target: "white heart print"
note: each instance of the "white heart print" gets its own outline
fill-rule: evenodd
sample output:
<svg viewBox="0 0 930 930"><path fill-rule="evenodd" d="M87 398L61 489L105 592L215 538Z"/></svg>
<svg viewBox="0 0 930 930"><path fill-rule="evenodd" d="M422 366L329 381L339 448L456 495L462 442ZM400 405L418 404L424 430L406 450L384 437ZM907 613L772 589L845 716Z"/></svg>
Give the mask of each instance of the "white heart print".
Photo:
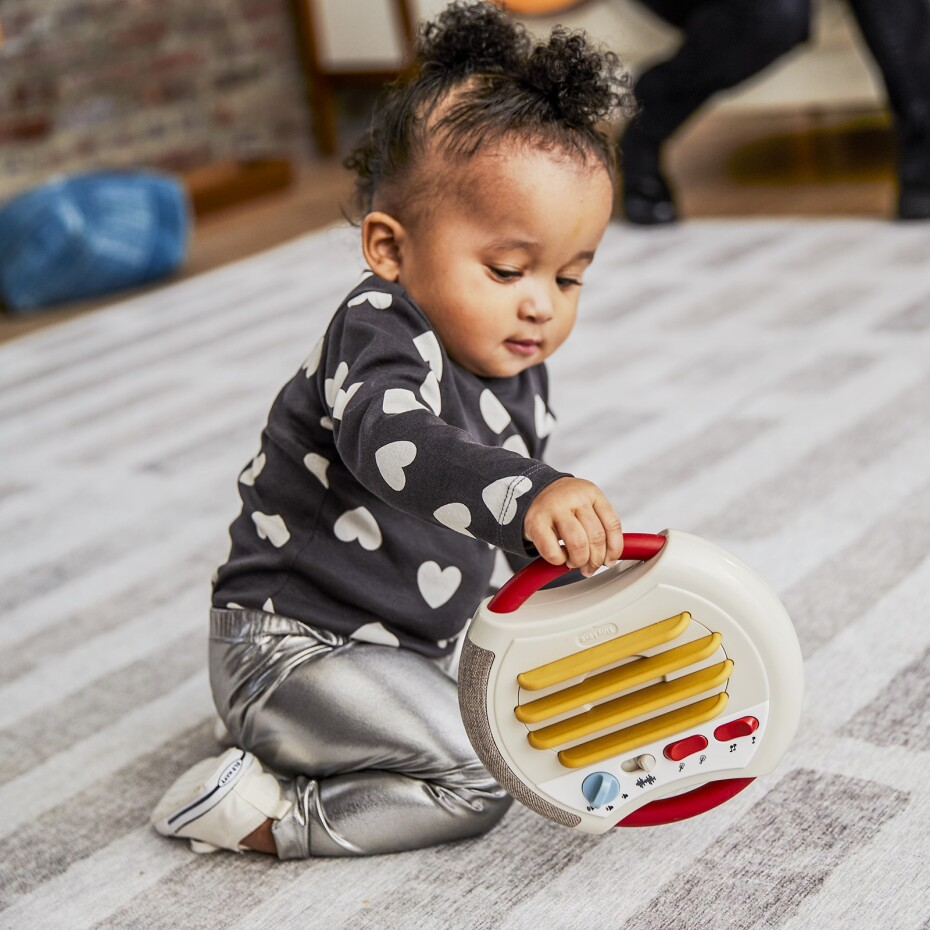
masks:
<svg viewBox="0 0 930 930"><path fill-rule="evenodd" d="M356 382L346 391L340 390L337 395L333 408L333 420L341 420L345 409L348 403L364 382Z"/></svg>
<svg viewBox="0 0 930 930"><path fill-rule="evenodd" d="M329 406L333 408L333 419L338 420L342 418L346 406L351 398L365 382L357 382L350 386L347 391L342 390L342 386L348 376L349 368L345 361L341 361L337 368L332 379L326 379L324 383L324 391L326 400Z"/></svg>
<svg viewBox="0 0 930 930"><path fill-rule="evenodd" d="M492 391L484 389L479 398L479 408L485 422L494 433L499 435L511 422L511 415Z"/></svg>
<svg viewBox="0 0 930 930"><path fill-rule="evenodd" d="M254 486L255 481L262 471L266 463L266 457L264 453L260 452L255 456L250 464L241 474L239 478L240 483L249 486Z"/></svg>
<svg viewBox="0 0 930 930"><path fill-rule="evenodd" d="M505 526L512 521L517 511L517 499L532 488L532 483L530 479L524 476L509 476L494 481L482 491L482 499L498 523Z"/></svg>
<svg viewBox="0 0 930 930"><path fill-rule="evenodd" d="M473 534L468 531L472 518L468 507L462 503L454 502L443 506L434 511L433 515L439 523L463 535L474 538Z"/></svg>
<svg viewBox="0 0 930 930"><path fill-rule="evenodd" d="M341 361L337 367L333 378L326 378L324 384L324 392L326 401L329 407L333 407L335 403L338 392L341 388L348 374L349 369L346 361Z"/></svg>
<svg viewBox="0 0 930 930"><path fill-rule="evenodd" d="M402 491L406 484L406 476L403 469L410 465L416 457L417 449L415 443L403 440L389 443L377 450L375 454L376 463L382 476L389 487L396 491Z"/></svg>
<svg viewBox="0 0 930 930"><path fill-rule="evenodd" d="M392 294L378 291L368 291L360 294L348 301L347 307L355 307L366 302L377 309L386 309L392 306L393 299Z"/></svg>
<svg viewBox="0 0 930 930"><path fill-rule="evenodd" d="M555 425L555 419L548 410L544 401L538 393L535 397L534 415L536 432L539 438L545 438L551 433Z"/></svg>
<svg viewBox="0 0 930 930"><path fill-rule="evenodd" d="M525 442L519 434L510 437L502 444L502 448L516 453L526 458L529 458L529 451Z"/></svg>
<svg viewBox="0 0 930 930"><path fill-rule="evenodd" d="M430 371L427 375L423 383L420 388L421 395L426 402L437 416L441 413L441 392L439 382L434 372Z"/></svg>
<svg viewBox="0 0 930 930"><path fill-rule="evenodd" d="M317 453L308 453L303 460L305 466L320 482L324 488L329 489L328 470L330 461L323 456Z"/></svg>
<svg viewBox="0 0 930 930"><path fill-rule="evenodd" d="M250 514L258 535L261 539L270 541L276 548L280 548L287 543L290 538L290 534L282 517L276 514L267 514L257 511Z"/></svg>
<svg viewBox="0 0 930 930"><path fill-rule="evenodd" d="M398 414L418 410L425 410L426 408L419 402L411 391L406 389L393 388L387 390L384 395L382 407L384 413L389 414Z"/></svg>
<svg viewBox="0 0 930 930"><path fill-rule="evenodd" d="M438 380L442 380L443 368L442 351L436 335L431 331L427 331L412 340L423 360L427 363Z"/></svg>
<svg viewBox="0 0 930 930"><path fill-rule="evenodd" d="M372 622L361 627L352 633L350 638L365 642L388 646L397 647L400 645L398 638L384 627L381 623L376 622Z"/></svg>
<svg viewBox="0 0 930 930"><path fill-rule="evenodd" d="M308 357L302 367L305 372L308 379L312 377L317 371L321 357L323 342L322 336L318 341Z"/></svg>
<svg viewBox="0 0 930 930"><path fill-rule="evenodd" d="M458 590L462 577L461 571L455 566L449 566L442 570L435 561L427 561L420 565L417 574L418 587L422 596L429 606L435 609L446 603Z"/></svg>
<svg viewBox="0 0 930 930"><path fill-rule="evenodd" d="M364 507L359 507L342 514L336 521L334 525L334 533L341 542L351 542L356 541L365 549L369 551L377 550L381 546L382 536L379 525L369 510Z"/></svg>

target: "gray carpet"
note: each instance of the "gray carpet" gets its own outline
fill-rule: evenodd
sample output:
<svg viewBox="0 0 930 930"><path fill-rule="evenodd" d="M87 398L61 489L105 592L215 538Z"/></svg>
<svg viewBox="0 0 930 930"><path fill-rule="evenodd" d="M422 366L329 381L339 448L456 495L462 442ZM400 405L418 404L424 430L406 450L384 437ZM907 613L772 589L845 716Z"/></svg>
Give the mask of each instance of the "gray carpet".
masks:
<svg viewBox="0 0 930 930"><path fill-rule="evenodd" d="M930 224L763 221L693 223L658 232L611 227L586 284L579 327L552 363L553 405L560 418L549 461L599 482L610 493L630 532L675 528L703 535L739 554L774 586L793 616L805 654L806 696L800 733L780 768L713 813L677 825L590 837L559 827L520 807L486 838L458 845L374 859L282 863L256 855L196 856L146 827L147 811L176 773L215 748L205 665L205 625L210 573L225 556L226 526L236 511L235 474L252 455L272 395L300 364L360 268L352 232L329 231L0 346L0 926L12 928L448 928L630 930L812 928L927 930L930 920Z"/></svg>

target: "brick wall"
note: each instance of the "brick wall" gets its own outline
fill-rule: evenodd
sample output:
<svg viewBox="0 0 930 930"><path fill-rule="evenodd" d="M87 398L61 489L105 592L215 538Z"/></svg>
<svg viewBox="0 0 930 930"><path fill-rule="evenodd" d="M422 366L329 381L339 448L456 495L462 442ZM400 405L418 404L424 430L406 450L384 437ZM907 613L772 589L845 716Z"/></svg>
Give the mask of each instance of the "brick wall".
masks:
<svg viewBox="0 0 930 930"><path fill-rule="evenodd" d="M0 11L4 40L0 47L0 199L31 187L55 173L114 167L148 167L177 172L223 158L306 154L311 150L309 118L288 0L3 0Z"/></svg>

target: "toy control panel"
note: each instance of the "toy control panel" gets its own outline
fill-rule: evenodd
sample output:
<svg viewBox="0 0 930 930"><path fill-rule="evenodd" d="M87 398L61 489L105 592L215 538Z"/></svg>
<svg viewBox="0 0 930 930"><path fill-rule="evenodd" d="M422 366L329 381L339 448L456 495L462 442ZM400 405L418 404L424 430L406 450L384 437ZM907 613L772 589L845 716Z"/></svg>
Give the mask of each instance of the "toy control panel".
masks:
<svg viewBox="0 0 930 930"><path fill-rule="evenodd" d="M713 724L691 730L672 739L645 744L627 756L610 759L556 777L539 785L540 791L550 796L566 808L609 819L612 825L617 822L617 812L629 801L652 791L667 791L694 773L706 777L711 773L747 768L764 737L769 702L764 703L742 710L738 715L714 720Z"/></svg>

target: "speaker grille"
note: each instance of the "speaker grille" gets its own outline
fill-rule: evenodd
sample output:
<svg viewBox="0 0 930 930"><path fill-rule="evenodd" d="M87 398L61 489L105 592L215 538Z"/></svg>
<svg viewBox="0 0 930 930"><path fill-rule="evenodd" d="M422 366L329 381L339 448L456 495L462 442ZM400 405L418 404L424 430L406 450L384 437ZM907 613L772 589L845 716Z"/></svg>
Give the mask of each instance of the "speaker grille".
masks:
<svg viewBox="0 0 930 930"><path fill-rule="evenodd" d="M683 702L726 685L734 666L730 658L687 673L686 669L712 656L722 645L722 636L716 632L647 657L637 657L642 652L670 642L686 631L693 618L686 612L519 674L518 679L521 689L530 691L556 687L551 693L518 705L514 712L518 720L529 726L539 725L528 732L529 745L538 750L559 750L558 759L567 769L587 766L669 736L717 717L727 705L727 690L678 707ZM618 729L622 724L649 714L649 718ZM589 740L585 738L607 730L612 731ZM669 681L667 675L685 670ZM620 662L624 663L599 672L606 666Z"/></svg>
<svg viewBox="0 0 930 930"><path fill-rule="evenodd" d="M477 755L491 774L509 794L526 806L540 814L562 825L574 827L581 823L581 818L558 808L530 790L510 769L501 755L494 741L489 722L487 707L488 682L494 659L494 653L477 646L465 637L460 664L459 695L460 710L468 735Z"/></svg>

